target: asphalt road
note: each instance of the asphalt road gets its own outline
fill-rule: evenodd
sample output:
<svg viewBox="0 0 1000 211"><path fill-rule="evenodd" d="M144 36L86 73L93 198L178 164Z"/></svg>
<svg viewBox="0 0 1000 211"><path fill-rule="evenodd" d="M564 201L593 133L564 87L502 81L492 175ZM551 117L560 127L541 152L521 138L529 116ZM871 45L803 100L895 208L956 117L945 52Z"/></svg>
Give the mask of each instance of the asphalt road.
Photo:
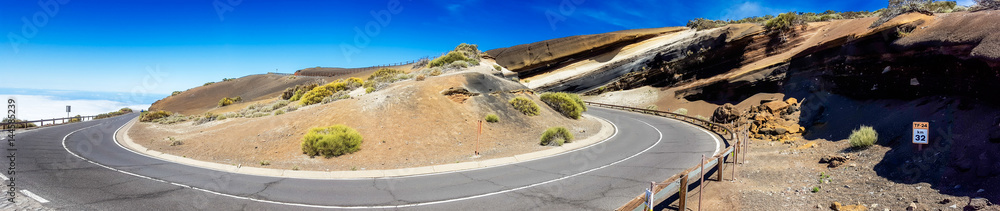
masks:
<svg viewBox="0 0 1000 211"><path fill-rule="evenodd" d="M47 208L78 210L248 210L359 209L456 210L464 209L507 210L565 210L569 209L608 210L616 208L642 192L653 181L661 181L699 162L702 154L710 156L722 145L721 138L698 127L675 120L655 116L591 107L587 113L606 119L616 125L618 132L609 140L576 151L527 162L466 171L406 177L342 180L295 179L235 174L172 163L132 153L116 144L113 139L115 131L138 114L132 114L114 118L44 128L17 134L17 189L26 189L50 202L42 204Z"/></svg>

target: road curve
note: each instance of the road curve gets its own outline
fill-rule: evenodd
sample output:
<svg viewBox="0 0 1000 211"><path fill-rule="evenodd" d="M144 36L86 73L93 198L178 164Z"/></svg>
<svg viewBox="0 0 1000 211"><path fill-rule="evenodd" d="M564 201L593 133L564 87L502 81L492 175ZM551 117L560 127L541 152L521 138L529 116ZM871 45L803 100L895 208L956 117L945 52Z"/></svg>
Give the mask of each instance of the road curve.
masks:
<svg viewBox="0 0 1000 211"><path fill-rule="evenodd" d="M167 162L130 152L114 142L113 136L120 127L137 115L133 114L113 118L38 129L18 134L17 189L27 189L48 201L44 206L59 209L84 210L174 210L381 209L436 210L476 209L498 210L563 209L607 210L616 208L630 200L648 186L650 181L660 181L698 163L702 154L709 156L720 147L721 137L693 125L662 117L591 107L587 113L608 120L618 128L618 133L609 140L581 150L526 162L474 170L418 176L365 179L294 179L229 173Z"/></svg>

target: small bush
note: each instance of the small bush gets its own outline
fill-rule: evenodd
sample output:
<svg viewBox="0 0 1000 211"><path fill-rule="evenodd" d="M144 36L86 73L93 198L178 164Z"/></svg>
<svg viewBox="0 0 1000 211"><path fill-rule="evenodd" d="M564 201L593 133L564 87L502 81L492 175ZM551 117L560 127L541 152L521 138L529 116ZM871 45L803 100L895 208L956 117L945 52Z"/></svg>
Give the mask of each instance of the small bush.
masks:
<svg viewBox="0 0 1000 211"><path fill-rule="evenodd" d="M172 113L168 111L146 111L148 112L143 112L140 116L140 121L143 122L150 122L154 120L166 117L172 115Z"/></svg>
<svg viewBox="0 0 1000 211"><path fill-rule="evenodd" d="M581 116L582 112L586 111L587 109L583 102L580 98L579 95L559 92L560 93L543 93L540 97L540 99L555 110L566 116L570 118L577 119Z"/></svg>
<svg viewBox="0 0 1000 211"><path fill-rule="evenodd" d="M180 94L183 92L179 91L173 91L171 95L171 96L175 96Z"/></svg>
<svg viewBox="0 0 1000 211"><path fill-rule="evenodd" d="M651 110L656 110L659 108L655 105L650 105L648 106L644 109Z"/></svg>
<svg viewBox="0 0 1000 211"><path fill-rule="evenodd" d="M683 108L678 108L680 109L676 109L673 113L683 115L687 115L688 111L687 109Z"/></svg>
<svg viewBox="0 0 1000 211"><path fill-rule="evenodd" d="M789 12L787 13L783 13L774 18L769 20L765 22L764 26L769 30L776 31L787 31L791 30L795 26L804 24L805 20L800 19L798 15L794 12Z"/></svg>
<svg viewBox="0 0 1000 211"><path fill-rule="evenodd" d="M198 125L206 123L217 120L220 118L220 115L209 112L206 112L199 118L193 123L197 125Z"/></svg>
<svg viewBox="0 0 1000 211"><path fill-rule="evenodd" d="M369 93L371 93L375 91L375 88L373 87L367 87L366 90L366 94Z"/></svg>
<svg viewBox="0 0 1000 211"><path fill-rule="evenodd" d="M363 137L356 130L344 125L335 125L328 127L323 127L311 128L309 132L303 137L302 147L303 153L312 156L322 155L329 158L355 152L360 150L360 146L363 141Z"/></svg>
<svg viewBox="0 0 1000 211"><path fill-rule="evenodd" d="M74 118L69 119L68 123L82 122L80 121L82 121L82 117L81 115L77 115L73 117Z"/></svg>
<svg viewBox="0 0 1000 211"><path fill-rule="evenodd" d="M440 68L434 68L430 73L431 76L438 76L442 74L443 74Z"/></svg>
<svg viewBox="0 0 1000 211"><path fill-rule="evenodd" d="M455 61L445 66L446 69L456 69L467 68L470 66L469 62L459 60L461 61Z"/></svg>
<svg viewBox="0 0 1000 211"><path fill-rule="evenodd" d="M260 165L263 166L267 166L271 164L270 161L266 160L264 160L260 162Z"/></svg>
<svg viewBox="0 0 1000 211"><path fill-rule="evenodd" d="M314 83L313 84L297 85L295 87L287 88L282 94L281 98L285 100L294 101L295 101L299 100L304 93L308 91L313 89L319 85Z"/></svg>
<svg viewBox="0 0 1000 211"><path fill-rule="evenodd" d="M232 81L236 79L234 78L223 78L222 81L225 82Z"/></svg>
<svg viewBox="0 0 1000 211"><path fill-rule="evenodd" d="M240 97L233 98L225 97L227 98L220 99L219 103L218 101L218 106L221 107L222 107L237 103L242 101L242 98Z"/></svg>
<svg viewBox="0 0 1000 211"><path fill-rule="evenodd" d="M493 65L494 69L497 71L501 71L502 69L503 68L499 65Z"/></svg>
<svg viewBox="0 0 1000 211"><path fill-rule="evenodd" d="M488 122L494 123L499 121L499 117L495 114L489 114L485 116L485 120Z"/></svg>
<svg viewBox="0 0 1000 211"><path fill-rule="evenodd" d="M1000 0L975 0L976 3L974 7L976 11L985 10L996 10L1000 9Z"/></svg>
<svg viewBox="0 0 1000 211"><path fill-rule="evenodd" d="M719 20L715 21L703 18L697 18L695 19L689 20L686 26L697 30L703 30L715 28L728 24L724 21Z"/></svg>
<svg viewBox="0 0 1000 211"><path fill-rule="evenodd" d="M424 75L418 75L415 80L418 81L422 81L426 79L426 76Z"/></svg>
<svg viewBox="0 0 1000 211"><path fill-rule="evenodd" d="M457 61L464 61L469 63L467 64L478 64L477 60L467 57L463 53L455 51L451 51L445 55L437 58L431 61L428 65L428 67L438 67L453 63Z"/></svg>
<svg viewBox="0 0 1000 211"><path fill-rule="evenodd" d="M398 74L399 76L400 74L404 74L406 73L400 70L389 68L383 68L378 70L368 77L367 81L383 81L381 80L396 78Z"/></svg>
<svg viewBox="0 0 1000 211"><path fill-rule="evenodd" d="M187 121L188 117L178 114L172 114L172 115L165 117L153 120L151 121L153 122L161 124L172 124Z"/></svg>
<svg viewBox="0 0 1000 211"><path fill-rule="evenodd" d="M819 192L820 188L821 187L815 186L814 186L811 191L812 193L816 193Z"/></svg>
<svg viewBox="0 0 1000 211"><path fill-rule="evenodd" d="M872 146L877 141L878 135L876 131L872 127L868 126L862 125L859 129L853 130L849 137L850 146L853 148L866 148Z"/></svg>
<svg viewBox="0 0 1000 211"><path fill-rule="evenodd" d="M285 111L283 110L278 110L274 112L275 117L276 116L280 115L285 114Z"/></svg>
<svg viewBox="0 0 1000 211"><path fill-rule="evenodd" d="M178 146L183 145L183 142L179 140L177 140L173 137L169 137L166 139L171 142L169 146Z"/></svg>
<svg viewBox="0 0 1000 211"><path fill-rule="evenodd" d="M216 83L214 82L208 82L203 85L203 86L207 86Z"/></svg>
<svg viewBox="0 0 1000 211"><path fill-rule="evenodd" d="M26 120L8 118L4 118L2 123L18 123L20 124L9 125L4 127L4 129L12 128L17 129L24 128L37 127L37 125L33 123L20 123L25 121Z"/></svg>
<svg viewBox="0 0 1000 211"><path fill-rule="evenodd" d="M529 116L534 116L539 114L539 108L537 104L533 101L525 97L518 96L512 99L509 102L515 109Z"/></svg>
<svg viewBox="0 0 1000 211"><path fill-rule="evenodd" d="M546 146L551 145L561 146L564 143L569 143L573 141L574 137L569 131L569 130L563 127L553 127L546 130L542 135L540 141L540 145Z"/></svg>

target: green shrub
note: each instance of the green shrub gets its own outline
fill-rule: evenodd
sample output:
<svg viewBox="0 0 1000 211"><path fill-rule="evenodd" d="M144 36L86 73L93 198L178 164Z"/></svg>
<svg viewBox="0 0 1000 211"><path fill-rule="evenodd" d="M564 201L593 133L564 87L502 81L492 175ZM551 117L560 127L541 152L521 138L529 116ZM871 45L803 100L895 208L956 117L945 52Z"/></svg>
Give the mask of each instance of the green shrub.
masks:
<svg viewBox="0 0 1000 211"><path fill-rule="evenodd" d="M223 78L222 81L225 82L232 81L236 79L234 78Z"/></svg>
<svg viewBox="0 0 1000 211"><path fill-rule="evenodd" d="M868 126L862 125L859 129L853 130L849 137L850 146L853 148L866 148L871 146L876 142L878 138L878 134L872 127Z"/></svg>
<svg viewBox="0 0 1000 211"><path fill-rule="evenodd" d="M383 68L378 70L368 77L367 81L383 81L387 79L393 79L397 77L397 75L404 74L406 73L400 70L389 68Z"/></svg>
<svg viewBox="0 0 1000 211"><path fill-rule="evenodd" d="M501 71L502 69L503 68L499 65L493 65L494 69L497 71Z"/></svg>
<svg viewBox="0 0 1000 211"><path fill-rule="evenodd" d="M366 94L369 93L371 93L375 91L375 88L373 87L367 87L366 90Z"/></svg>
<svg viewBox="0 0 1000 211"><path fill-rule="evenodd" d="M283 110L278 110L274 112L274 114L275 116L285 114L285 111Z"/></svg>
<svg viewBox="0 0 1000 211"><path fill-rule="evenodd" d="M225 97L227 98L220 99L219 103L218 101L218 106L221 107L227 106L232 104L237 103L242 101L242 98L240 97L233 98Z"/></svg>
<svg viewBox="0 0 1000 211"><path fill-rule="evenodd" d="M287 88L282 94L281 98L285 100L294 101L295 101L299 100L304 93L308 91L313 89L319 85L314 83L312 84L304 84L296 85L295 87Z"/></svg>
<svg viewBox="0 0 1000 211"><path fill-rule="evenodd" d="M549 145L553 145L560 146L564 143L568 143L573 141L574 137L569 131L569 130L563 127L553 127L546 130L542 135L540 141L540 145L546 146Z"/></svg>
<svg viewBox="0 0 1000 211"><path fill-rule="evenodd" d="M33 123L20 123L25 121L26 120L16 119L11 120L11 118L4 118L2 123L14 122L12 123L17 123L19 124L5 126L4 129L11 128L17 129L24 128L37 127L37 125Z"/></svg>
<svg viewBox="0 0 1000 211"><path fill-rule="evenodd" d="M217 120L221 117L220 115L209 112L206 112L199 118L193 123L197 125L198 125L213 121Z"/></svg>
<svg viewBox="0 0 1000 211"><path fill-rule="evenodd" d="M168 111L146 111L148 112L143 112L140 116L140 121L143 122L150 122L154 120L166 117L172 115L172 113Z"/></svg>
<svg viewBox="0 0 1000 211"><path fill-rule="evenodd" d="M529 116L534 116L539 114L539 108L537 104L533 101L525 97L520 96L512 99L509 102L515 109Z"/></svg>
<svg viewBox="0 0 1000 211"><path fill-rule="evenodd" d="M77 115L72 118L68 120L68 124L69 123L81 122L82 121L82 117L81 115Z"/></svg>
<svg viewBox="0 0 1000 211"><path fill-rule="evenodd" d="M214 82L208 82L203 85L203 86L207 86L216 83Z"/></svg>
<svg viewBox="0 0 1000 211"><path fill-rule="evenodd" d="M445 66L445 68L449 69L453 69L468 68L470 65L470 63L466 61L455 61Z"/></svg>
<svg viewBox="0 0 1000 211"><path fill-rule="evenodd" d="M769 20L765 22L764 26L769 30L776 31L774 30L781 31L787 31L791 30L795 26L804 24L805 21L799 18L795 12L786 12L788 13L783 13L774 18Z"/></svg>
<svg viewBox="0 0 1000 211"><path fill-rule="evenodd" d="M453 51L451 51L445 55L437 58L429 62L428 67L438 67L454 63L456 61L463 61L467 62L472 65L479 65L479 55L480 53L477 45L473 45L462 43L456 47Z"/></svg>
<svg viewBox="0 0 1000 211"><path fill-rule="evenodd" d="M443 74L440 68L434 68L430 73L431 76L438 76L442 74Z"/></svg>
<svg viewBox="0 0 1000 211"><path fill-rule="evenodd" d="M680 109L676 109L673 113L683 115L687 115L688 111L687 109L683 108L678 108Z"/></svg>
<svg viewBox="0 0 1000 211"><path fill-rule="evenodd" d="M715 21L703 18L697 18L695 19L689 20L686 26L697 30L702 30L716 28L728 24L724 21L718 20Z"/></svg>
<svg viewBox="0 0 1000 211"><path fill-rule="evenodd" d="M543 93L540 97L540 99L555 110L566 116L570 118L577 119L581 116L582 112L586 111L587 109L583 102L577 94L574 94L558 92L559 93Z"/></svg>
<svg viewBox="0 0 1000 211"><path fill-rule="evenodd" d="M189 120L187 119L189 118L179 114L174 114L161 118L153 120L151 121L153 122L161 124L172 124L180 122L183 122Z"/></svg>
<svg viewBox="0 0 1000 211"><path fill-rule="evenodd" d="M494 123L499 121L499 117L495 114L489 114L485 116L485 120L488 122Z"/></svg>
<svg viewBox="0 0 1000 211"><path fill-rule="evenodd" d="M183 92L179 91L173 91L171 95L171 96L175 96L180 94Z"/></svg>
<svg viewBox="0 0 1000 211"><path fill-rule="evenodd" d="M322 155L328 158L355 152L360 150L360 146L363 141L363 137L356 130L344 125L335 125L328 127L323 127L311 128L309 132L303 137L302 147L303 153L312 156Z"/></svg>
<svg viewBox="0 0 1000 211"><path fill-rule="evenodd" d="M651 110L658 110L658 107L655 105L650 105L648 106L644 109Z"/></svg>
<svg viewBox="0 0 1000 211"><path fill-rule="evenodd" d="M271 164L270 161L266 160L264 160L260 162L260 165L263 166L267 166Z"/></svg>
<svg viewBox="0 0 1000 211"><path fill-rule="evenodd" d="M335 93L343 91L347 91L354 88L361 87L364 83L361 79L355 78L351 78L347 80L338 80L315 88L305 93L302 97L301 105L310 105L323 102L330 102L329 100L325 100L326 98L331 96ZM379 74L378 70L375 74Z"/></svg>
<svg viewBox="0 0 1000 211"><path fill-rule="evenodd" d="M1000 0L975 0L976 4L974 5L975 9L975 11L984 10L996 10L1000 9Z"/></svg>

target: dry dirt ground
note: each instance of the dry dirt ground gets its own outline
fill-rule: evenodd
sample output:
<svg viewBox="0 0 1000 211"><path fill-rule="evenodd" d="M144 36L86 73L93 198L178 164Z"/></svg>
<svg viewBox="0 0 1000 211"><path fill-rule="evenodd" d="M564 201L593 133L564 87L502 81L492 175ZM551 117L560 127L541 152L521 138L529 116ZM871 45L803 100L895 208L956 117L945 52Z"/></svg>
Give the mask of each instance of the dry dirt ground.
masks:
<svg viewBox="0 0 1000 211"><path fill-rule="evenodd" d="M535 94L509 91L524 89L521 84L480 72L460 72L431 77L423 81L410 80L396 83L385 89L358 97L304 107L282 115L253 118L231 118L193 126L190 121L168 125L144 122L135 125L128 133L135 142L153 150L194 159L219 163L261 166L262 160L271 163L265 168L313 170L365 170L413 167L504 157L551 148L537 144L540 134L549 127L564 126L571 130L578 139L586 138L600 129L600 123L593 119L572 120L559 114L540 101ZM364 138L360 151L333 158L310 158L301 152L301 138L312 127L330 126L342 123L359 131ZM539 116L527 116L513 109L507 102L515 96L528 96L541 107ZM459 86L479 94L459 103L445 95L441 91ZM477 146L476 125L490 112L501 117L498 123L483 123L483 133L478 145L482 157L472 158ZM169 138L181 141L183 145L171 146Z"/></svg>
<svg viewBox="0 0 1000 211"><path fill-rule="evenodd" d="M708 210L833 210L832 205L836 202L848 207L841 207L841 210L907 210L911 205L917 210L963 210L976 197L945 195L932 188L927 183L907 184L893 182L879 176L873 168L891 148L877 145L861 150L851 150L847 140L833 141L820 139L812 141L801 140L787 144L777 142L754 140L744 162L737 165L737 176L734 182L731 177L731 172L725 172L724 182L711 181L706 185L703 209ZM838 167L832 168L826 163L818 162L825 156L841 156L849 159ZM698 209L697 188L691 196L689 209ZM1000 210L1000 206L991 206L983 210ZM676 208L676 203L670 206Z"/></svg>

